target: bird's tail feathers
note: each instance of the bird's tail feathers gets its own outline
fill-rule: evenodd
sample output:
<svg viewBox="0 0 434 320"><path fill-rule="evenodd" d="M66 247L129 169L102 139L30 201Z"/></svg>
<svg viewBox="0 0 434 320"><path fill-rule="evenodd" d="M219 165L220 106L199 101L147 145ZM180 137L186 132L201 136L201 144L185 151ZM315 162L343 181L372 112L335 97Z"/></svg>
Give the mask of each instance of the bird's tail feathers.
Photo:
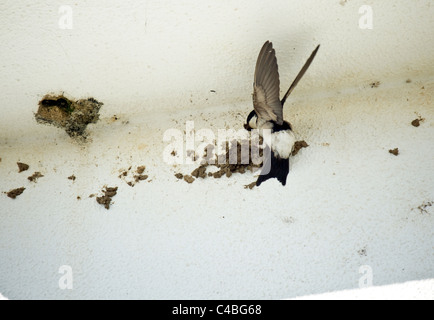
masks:
<svg viewBox="0 0 434 320"><path fill-rule="evenodd" d="M287 176L289 172L289 159L281 158L278 155L277 157L271 149L271 152L267 153L268 155L264 163L261 173L256 182L256 186L260 186L261 183L271 178L277 178L282 185L286 185Z"/></svg>

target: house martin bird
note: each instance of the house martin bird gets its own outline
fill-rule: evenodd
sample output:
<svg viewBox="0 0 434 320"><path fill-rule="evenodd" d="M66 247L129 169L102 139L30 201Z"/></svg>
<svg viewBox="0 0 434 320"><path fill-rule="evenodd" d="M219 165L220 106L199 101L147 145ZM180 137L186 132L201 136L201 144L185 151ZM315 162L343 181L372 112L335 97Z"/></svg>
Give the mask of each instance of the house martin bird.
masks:
<svg viewBox="0 0 434 320"><path fill-rule="evenodd" d="M253 89L253 103L254 109L248 116L244 126L247 130L258 129L261 136L264 129L271 129L271 143L269 155L266 159L261 174L257 179L256 186L271 178L276 178L285 186L289 168L289 157L292 152L295 142L295 137L290 123L283 120L283 106L286 100L305 73L309 67L321 45L317 46L281 100L280 99L280 84L277 61L274 49L271 42L266 41L259 53L255 69Z"/></svg>

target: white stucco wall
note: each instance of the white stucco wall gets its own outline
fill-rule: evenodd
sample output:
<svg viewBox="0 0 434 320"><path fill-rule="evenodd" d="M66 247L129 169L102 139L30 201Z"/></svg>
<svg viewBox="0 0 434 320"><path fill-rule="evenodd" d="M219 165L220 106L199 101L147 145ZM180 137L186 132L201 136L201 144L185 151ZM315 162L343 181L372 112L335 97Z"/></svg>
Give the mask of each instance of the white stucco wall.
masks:
<svg viewBox="0 0 434 320"><path fill-rule="evenodd" d="M72 4L55 1L3 1L0 5L0 192L23 186L27 190L15 201L0 193L0 293L11 299L44 298L200 298L288 298L359 287L361 265L371 267L374 286L434 278L434 206L418 207L434 201L434 6L431 1L313 1L128 1L82 1ZM293 124L297 137L311 145L293 158L286 188L272 180L257 189L246 190L242 187L256 178L250 174L185 183L172 176L177 172L189 173L195 166L172 166L162 162L162 153L167 144L161 139L168 128L184 130L186 121L195 120L195 128L240 128L250 108L254 66L259 49L266 39L274 42L284 92L317 43L322 45L316 59L285 107L285 116ZM62 130L37 124L34 118L38 102L46 92L64 92L78 99L91 96L103 102L100 122L89 127L90 141L84 145L72 141ZM145 164L150 179L131 188L118 178L120 169ZM111 209L107 211L87 196L100 191L104 185L120 187ZM59 289L60 266L71 266L73 273L73 290ZM373 29L359 29L360 7L369 4L373 11ZM59 29L59 6L72 7L73 29ZM28 172L17 173L17 160L31 165ZM45 176L32 184L26 178L37 170ZM409 123L420 115L425 119L417 129ZM398 146L401 154L396 157L387 152ZM370 88L370 83L380 81L379 88ZM78 178L73 182L67 179L72 173Z"/></svg>

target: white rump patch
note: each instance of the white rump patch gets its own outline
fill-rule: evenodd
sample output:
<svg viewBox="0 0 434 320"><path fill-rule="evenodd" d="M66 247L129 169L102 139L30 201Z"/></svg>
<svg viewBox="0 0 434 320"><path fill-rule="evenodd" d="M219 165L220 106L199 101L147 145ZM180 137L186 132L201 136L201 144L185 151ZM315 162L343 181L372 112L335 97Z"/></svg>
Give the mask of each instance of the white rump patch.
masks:
<svg viewBox="0 0 434 320"><path fill-rule="evenodd" d="M284 130L286 131L281 131L275 132L271 134L271 148L273 152L281 158L285 158L285 159L289 158L290 155L294 147L295 142L296 142L294 133L290 130Z"/></svg>

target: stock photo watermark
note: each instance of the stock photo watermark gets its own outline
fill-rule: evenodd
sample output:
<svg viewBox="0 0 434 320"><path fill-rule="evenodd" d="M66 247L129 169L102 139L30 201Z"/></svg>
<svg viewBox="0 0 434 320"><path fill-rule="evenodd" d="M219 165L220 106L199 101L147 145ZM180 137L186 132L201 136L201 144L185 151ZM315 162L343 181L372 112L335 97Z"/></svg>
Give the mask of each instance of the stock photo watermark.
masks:
<svg viewBox="0 0 434 320"><path fill-rule="evenodd" d="M371 266L367 265L363 265L359 267L359 274L363 274L362 275L359 279L359 288L365 288L372 287L373 285L373 271Z"/></svg>
<svg viewBox="0 0 434 320"><path fill-rule="evenodd" d="M264 161L271 153L270 149L265 146L271 145L272 137L271 130L264 129L260 135L258 130L246 131L244 128L237 131L233 129L218 129L216 134L212 129L206 128L195 130L194 121L187 121L184 130L173 128L167 129L163 135L163 142L168 143L163 151L163 161L169 165L175 165L192 164L199 159L190 157L185 154L190 152L196 155L206 152L206 158L201 159L208 164L212 165L216 163L221 164L249 164L250 160L256 165L263 165L261 174L268 174L271 168L270 163ZM233 144L237 142L241 143L241 162L239 162L238 152L237 148L230 148L226 149L228 144ZM229 157L225 156L228 149ZM260 137L262 137L262 143L260 143Z"/></svg>
<svg viewBox="0 0 434 320"><path fill-rule="evenodd" d="M58 12L60 16L60 17L58 21L58 25L60 29L69 30L73 29L73 11L70 5L63 5L59 7Z"/></svg>
<svg viewBox="0 0 434 320"><path fill-rule="evenodd" d="M72 267L67 265L63 265L59 267L58 273L63 275L59 278L58 285L61 290L72 290L73 288L73 276Z"/></svg>
<svg viewBox="0 0 434 320"><path fill-rule="evenodd" d="M369 5L364 5L360 7L358 11L361 16L359 19L359 28L363 30L372 30L373 28L373 10L371 6Z"/></svg>

